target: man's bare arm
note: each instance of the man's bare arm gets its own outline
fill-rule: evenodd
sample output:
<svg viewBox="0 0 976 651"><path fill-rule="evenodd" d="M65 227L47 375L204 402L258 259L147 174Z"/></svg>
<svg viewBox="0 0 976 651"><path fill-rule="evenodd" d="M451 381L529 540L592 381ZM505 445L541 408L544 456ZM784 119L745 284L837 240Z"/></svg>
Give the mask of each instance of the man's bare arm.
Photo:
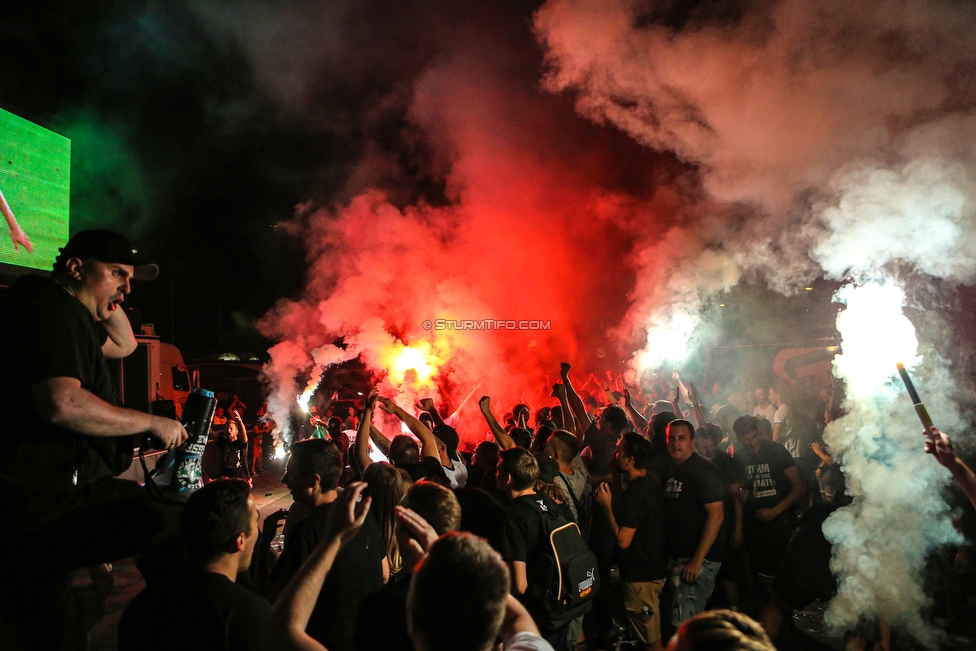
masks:
<svg viewBox="0 0 976 651"><path fill-rule="evenodd" d="M370 423L370 438L383 454L389 457L392 441L388 438L374 426Z"/></svg>
<svg viewBox="0 0 976 651"><path fill-rule="evenodd" d="M579 439L582 439L582 433L578 433L573 413L569 404L566 387L562 383L553 384L553 391L552 396L559 400L563 417L563 429L571 433Z"/></svg>
<svg viewBox="0 0 976 651"><path fill-rule="evenodd" d="M483 396L479 401L479 406L486 421L495 438L496 442L501 449L510 449L516 447L515 441L499 424L491 411L490 404L490 396Z"/></svg>
<svg viewBox="0 0 976 651"><path fill-rule="evenodd" d="M366 468L371 465L372 461L368 453L368 442L369 442L372 417L378 393L377 389L372 389L368 396L363 414L358 429L354 447L355 456L360 472L365 472Z"/></svg>
<svg viewBox="0 0 976 651"><path fill-rule="evenodd" d="M445 424L436 407L432 399L428 398L423 398L417 406L420 410L429 414L433 422L434 426L443 425Z"/></svg>
<svg viewBox="0 0 976 651"><path fill-rule="evenodd" d="M110 314L109 318L100 323L109 337L102 346L103 355L109 359L120 359L126 357L134 352L138 345L129 321L123 308L121 306Z"/></svg>
<svg viewBox="0 0 976 651"><path fill-rule="evenodd" d="M422 448L421 454L424 458L431 457L437 459L440 463L440 456L438 452L435 438L430 429L415 417L407 412L389 398L379 396L377 399L382 410L396 416L401 419L411 432L420 440Z"/></svg>
<svg viewBox="0 0 976 651"><path fill-rule="evenodd" d="M99 437L113 437L148 432L161 441L169 448L179 445L187 439L187 433L179 421L110 405L82 387L79 379L68 377L59 377L42 381L32 386L33 405L38 416L44 421L84 435Z"/></svg>
<svg viewBox="0 0 976 651"><path fill-rule="evenodd" d="M639 432L643 432L647 429L648 422L636 407L629 389L625 386L624 390L625 400L625 404L635 426Z"/></svg>
<svg viewBox="0 0 976 651"><path fill-rule="evenodd" d="M925 451L933 455L940 464L947 468L960 486L971 503L976 507L976 475L956 454L949 436L932 426L927 434L929 438L925 441Z"/></svg>
<svg viewBox="0 0 976 651"><path fill-rule="evenodd" d="M576 420L578 428L577 436L581 441L591 423L582 400L576 391L569 376L569 373L571 368L570 364L563 362L561 365L561 372L562 382L565 387L568 401Z"/></svg>

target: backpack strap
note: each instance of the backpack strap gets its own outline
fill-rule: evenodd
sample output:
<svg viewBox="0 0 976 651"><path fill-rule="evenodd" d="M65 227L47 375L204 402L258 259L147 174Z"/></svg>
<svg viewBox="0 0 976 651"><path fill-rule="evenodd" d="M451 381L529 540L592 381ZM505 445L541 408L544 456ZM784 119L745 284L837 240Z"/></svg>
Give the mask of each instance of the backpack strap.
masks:
<svg viewBox="0 0 976 651"><path fill-rule="evenodd" d="M559 475L563 480L569 492L574 504L578 520L581 515L581 510L579 501L574 492L571 486L571 484L567 476L560 471Z"/></svg>

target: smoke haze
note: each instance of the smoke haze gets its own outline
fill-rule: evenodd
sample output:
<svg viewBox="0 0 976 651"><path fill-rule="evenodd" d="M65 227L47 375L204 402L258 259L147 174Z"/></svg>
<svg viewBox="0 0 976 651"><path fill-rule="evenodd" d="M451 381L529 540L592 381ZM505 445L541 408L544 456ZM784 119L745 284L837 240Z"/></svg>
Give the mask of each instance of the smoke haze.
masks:
<svg viewBox="0 0 976 651"><path fill-rule="evenodd" d="M835 359L835 374L848 382L847 415L827 428L827 442L841 455L855 504L832 515L824 530L835 544L833 567L841 580L841 591L828 612L828 623L847 630L862 616L883 616L930 645L936 637L923 618L922 566L928 552L955 539L939 492L949 476L922 454L918 426L899 387L891 382L896 354L918 364L921 389L933 404L941 427L951 430L963 425L953 400L959 395L944 356L951 349L938 318L916 312L935 298L915 301L915 320L928 325L917 332L902 310L909 283L922 298L931 278L970 284L976 271L975 86L976 54L976 7L953 2L835 2L685 3L576 0L550 0L536 13L536 35L546 48L546 88L573 96L579 113L598 123L613 125L652 148L668 150L697 168L708 196L698 208L710 216L674 226L659 245L640 255L636 297L619 331L644 342L634 361L639 368L656 366L710 335L701 317L714 297L744 279L787 294L820 277L839 281L851 275L862 287L844 286L835 299L848 305L837 321L845 352ZM658 262L670 251L678 251L666 269Z"/></svg>

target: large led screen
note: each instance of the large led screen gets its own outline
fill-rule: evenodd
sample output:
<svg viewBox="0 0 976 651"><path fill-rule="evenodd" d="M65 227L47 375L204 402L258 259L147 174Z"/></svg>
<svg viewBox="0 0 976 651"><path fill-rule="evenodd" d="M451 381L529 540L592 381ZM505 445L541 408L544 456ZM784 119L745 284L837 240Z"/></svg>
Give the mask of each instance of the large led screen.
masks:
<svg viewBox="0 0 976 651"><path fill-rule="evenodd" d="M4 110L0 109L0 212L4 218L0 225L0 263L38 269L49 270L59 250L69 238L70 140Z"/></svg>

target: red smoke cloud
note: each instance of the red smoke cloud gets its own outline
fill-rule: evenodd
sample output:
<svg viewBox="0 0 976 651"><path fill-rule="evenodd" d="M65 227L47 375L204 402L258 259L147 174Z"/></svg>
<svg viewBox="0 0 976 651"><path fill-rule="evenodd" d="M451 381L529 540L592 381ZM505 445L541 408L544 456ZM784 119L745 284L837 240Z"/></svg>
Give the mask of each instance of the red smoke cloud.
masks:
<svg viewBox="0 0 976 651"><path fill-rule="evenodd" d="M677 198L660 163L668 158L643 151L625 139L576 119L567 100L545 96L534 79L522 79L506 70L519 57L492 51L490 41L462 50L425 73L415 83L409 119L424 133L439 165L445 169L448 205L394 205L382 191L368 189L340 207L306 207L290 227L306 241L310 266L307 289L299 300L282 302L262 321L263 332L282 342L273 349L269 373L278 388L271 402L272 411L291 408L298 390L293 378L314 367L313 352L324 362L358 355L378 377L387 373L404 345L422 349L431 365L437 367L439 386L452 386L451 407L477 383L505 409L522 399L536 407L549 403L546 376L556 381L560 361L584 362L588 368L620 366L618 343L604 334L623 315L634 280L630 256L636 242L659 233ZM436 331L423 325L438 320L537 320L551 324L549 330L505 331ZM384 391L399 393L403 404L433 390L386 377ZM479 438L485 429L475 406L460 434ZM347 352L327 346L339 336L345 340Z"/></svg>

